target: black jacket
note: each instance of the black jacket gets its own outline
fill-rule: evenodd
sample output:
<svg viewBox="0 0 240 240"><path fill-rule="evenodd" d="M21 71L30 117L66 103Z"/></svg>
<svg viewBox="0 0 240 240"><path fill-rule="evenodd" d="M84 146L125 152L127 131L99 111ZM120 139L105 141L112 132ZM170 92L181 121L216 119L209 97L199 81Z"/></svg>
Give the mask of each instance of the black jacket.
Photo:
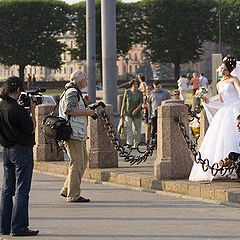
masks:
<svg viewBox="0 0 240 240"><path fill-rule="evenodd" d="M8 98L0 101L0 144L4 147L8 147L13 146L17 144L29 146L33 146L35 143L35 138L33 132L34 125L28 111L24 107L19 105L16 100L10 97L6 97Z"/></svg>

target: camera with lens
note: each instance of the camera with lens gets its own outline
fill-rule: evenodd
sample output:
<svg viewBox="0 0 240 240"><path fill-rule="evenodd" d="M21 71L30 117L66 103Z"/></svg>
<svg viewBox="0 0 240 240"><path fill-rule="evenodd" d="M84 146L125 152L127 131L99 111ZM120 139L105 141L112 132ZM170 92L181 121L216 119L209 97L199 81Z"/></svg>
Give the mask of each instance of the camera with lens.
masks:
<svg viewBox="0 0 240 240"><path fill-rule="evenodd" d="M107 107L106 106L102 101L99 102L94 104L88 107L92 110L96 110L95 109L101 106L103 108ZM98 116L95 112L94 115L92 117L95 121L98 117Z"/></svg>
<svg viewBox="0 0 240 240"><path fill-rule="evenodd" d="M23 106L26 108L29 108L31 103L32 97L33 96L35 96L35 99L37 100L33 101L37 104L36 105L42 104L42 101L43 97L41 93L44 92L46 92L46 89L40 88L34 91L26 92L22 92L19 98L19 101L23 102Z"/></svg>

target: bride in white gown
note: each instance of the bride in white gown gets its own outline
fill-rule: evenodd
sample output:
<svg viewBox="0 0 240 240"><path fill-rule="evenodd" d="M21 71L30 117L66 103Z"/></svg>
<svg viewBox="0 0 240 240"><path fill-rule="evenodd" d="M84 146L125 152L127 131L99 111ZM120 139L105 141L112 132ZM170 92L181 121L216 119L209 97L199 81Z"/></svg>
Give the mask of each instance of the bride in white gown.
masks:
<svg viewBox="0 0 240 240"><path fill-rule="evenodd" d="M221 71L223 77L221 81L217 83L217 87L219 99L218 104L210 99L204 99L205 103L203 104L207 114L208 120L211 122L205 136L201 144L199 151L201 154L201 159L209 159L209 165L211 166L215 163L219 163L220 160L226 158L230 152L236 152L240 153L240 134L237 128L237 122L236 118L240 113L240 83L237 77L232 76L231 73L236 66L236 59L229 55L224 58L221 67ZM194 162L189 178L190 181L211 181L215 178L221 177L221 175L212 176L211 171L209 170L205 172L202 169L202 165ZM236 177L236 173L234 171L230 177L234 178ZM219 109L213 117L211 114L214 114L214 108Z"/></svg>

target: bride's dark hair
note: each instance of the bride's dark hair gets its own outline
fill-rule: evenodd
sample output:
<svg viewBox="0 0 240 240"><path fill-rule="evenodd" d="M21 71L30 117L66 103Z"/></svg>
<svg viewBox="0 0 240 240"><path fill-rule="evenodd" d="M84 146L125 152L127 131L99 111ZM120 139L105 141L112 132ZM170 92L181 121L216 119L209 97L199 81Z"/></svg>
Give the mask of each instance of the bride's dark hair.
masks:
<svg viewBox="0 0 240 240"><path fill-rule="evenodd" d="M236 62L237 62L235 57L229 54L229 55L226 56L223 60L223 62L226 66L230 74L236 67Z"/></svg>

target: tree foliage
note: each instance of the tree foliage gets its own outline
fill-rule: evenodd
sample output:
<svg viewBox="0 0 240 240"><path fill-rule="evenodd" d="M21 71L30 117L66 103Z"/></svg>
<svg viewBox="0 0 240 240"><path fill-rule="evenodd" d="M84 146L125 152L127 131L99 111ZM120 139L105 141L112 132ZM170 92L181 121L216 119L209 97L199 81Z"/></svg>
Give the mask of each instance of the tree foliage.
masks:
<svg viewBox="0 0 240 240"><path fill-rule="evenodd" d="M142 19L142 37L152 61L155 63L173 63L175 66L175 79L177 79L179 75L180 64L191 62L197 62L201 59L203 41L213 40L213 30L216 23L216 3L211 0L170 0L172 1L164 0L143 0L140 6L140 8Z"/></svg>
<svg viewBox="0 0 240 240"><path fill-rule="evenodd" d="M56 36L61 33L65 33L71 26L71 22L69 17L71 13L69 6L63 2L51 0L48 1L44 0L1 0L0 5L0 63L10 66L13 65L19 65L20 69L20 77L23 78L24 70L25 66L29 65L36 66L44 66L55 69L59 68L61 64L61 58L60 54L64 51L65 45L57 41Z"/></svg>
<svg viewBox="0 0 240 240"><path fill-rule="evenodd" d="M223 2L222 0L221 11L221 26L222 43L227 46L228 46L228 48L227 52L233 54L238 60L240 57L240 46L239 42L240 36L240 1L238 0L224 0ZM216 38L218 42L218 34Z"/></svg>
<svg viewBox="0 0 240 240"><path fill-rule="evenodd" d="M126 54L132 46L133 44L137 42L137 35L139 35L139 30L137 26L137 20L136 15L137 13L136 8L137 8L136 4L130 3L124 3L120 1L116 1L116 28L117 48L117 52L118 56L122 56ZM78 55L80 59L86 59L86 2L80 2L80 3L73 5L75 16L75 29L77 41L78 48L73 50L73 55L75 59ZM101 4L100 0L97 0L95 4L96 34L96 58L98 62L101 62Z"/></svg>

